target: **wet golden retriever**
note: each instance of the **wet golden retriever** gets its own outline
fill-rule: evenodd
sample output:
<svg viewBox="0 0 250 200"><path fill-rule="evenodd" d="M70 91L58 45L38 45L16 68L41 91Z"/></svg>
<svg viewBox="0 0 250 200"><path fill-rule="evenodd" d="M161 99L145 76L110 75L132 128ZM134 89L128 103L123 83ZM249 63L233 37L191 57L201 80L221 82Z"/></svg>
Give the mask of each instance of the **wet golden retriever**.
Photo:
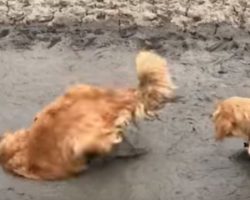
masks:
<svg viewBox="0 0 250 200"><path fill-rule="evenodd" d="M166 60L153 52L143 51L136 56L136 66L139 82L138 88L125 88L115 89L103 88L87 85L77 85L70 88L66 91L64 95L59 97L37 114L33 123L29 128L17 131L13 133L5 133L0 142L0 162L4 169L13 173L30 179L43 180L53 180L66 178L79 173L87 169L87 157L94 154L102 156L110 153L115 145L122 142L125 127L138 118L153 117L156 111L160 109L169 101L174 97L174 91L175 87L171 79L167 66Z"/></svg>
<svg viewBox="0 0 250 200"><path fill-rule="evenodd" d="M216 139L221 141L226 138L233 137L238 137L246 140L248 144L250 140L250 98L236 97L231 97L217 104L216 108L213 114L213 121L215 125L215 137ZM248 148L248 151L250 155L250 148ZM247 147L248 145L244 146Z"/></svg>

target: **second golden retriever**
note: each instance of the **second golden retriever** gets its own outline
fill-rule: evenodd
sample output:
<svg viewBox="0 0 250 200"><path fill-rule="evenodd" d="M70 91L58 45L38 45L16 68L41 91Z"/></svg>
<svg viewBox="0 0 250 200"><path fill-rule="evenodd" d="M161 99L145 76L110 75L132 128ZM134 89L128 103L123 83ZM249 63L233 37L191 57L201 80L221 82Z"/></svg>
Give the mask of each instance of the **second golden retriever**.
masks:
<svg viewBox="0 0 250 200"><path fill-rule="evenodd" d="M216 109L213 114L213 120L215 124L215 138L218 140L222 140L225 138L234 137L238 137L246 140L248 144L250 140L250 98L236 97L231 97L217 104ZM250 155L250 148L248 148L248 151Z"/></svg>

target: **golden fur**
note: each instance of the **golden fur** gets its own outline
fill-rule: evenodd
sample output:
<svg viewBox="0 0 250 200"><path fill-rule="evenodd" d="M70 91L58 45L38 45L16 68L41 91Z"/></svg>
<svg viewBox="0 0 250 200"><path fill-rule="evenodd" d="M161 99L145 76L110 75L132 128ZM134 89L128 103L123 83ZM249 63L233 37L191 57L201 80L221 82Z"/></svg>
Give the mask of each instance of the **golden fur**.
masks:
<svg viewBox="0 0 250 200"><path fill-rule="evenodd" d="M231 137L239 137L244 139L248 141L250 140L250 98L235 97L231 97L219 103L218 104L213 114L213 121L215 125L215 138L218 140L223 140L224 138Z"/></svg>
<svg viewBox="0 0 250 200"><path fill-rule="evenodd" d="M0 142L0 162L5 169L13 173L27 178L34 179L52 180L65 178L84 171L87 167L87 156L90 154L105 155L111 152L114 146L122 141L123 128L131 122L138 118L149 116L154 116L154 112L161 108L170 100L174 97L173 94L175 87L171 80L166 61L155 53L143 51L138 54L136 60L136 67L139 80L139 85L137 89L111 89L103 88L87 85L80 85L74 86L67 90L65 94L59 97L37 114L33 123L29 128L10 133L5 133Z"/></svg>

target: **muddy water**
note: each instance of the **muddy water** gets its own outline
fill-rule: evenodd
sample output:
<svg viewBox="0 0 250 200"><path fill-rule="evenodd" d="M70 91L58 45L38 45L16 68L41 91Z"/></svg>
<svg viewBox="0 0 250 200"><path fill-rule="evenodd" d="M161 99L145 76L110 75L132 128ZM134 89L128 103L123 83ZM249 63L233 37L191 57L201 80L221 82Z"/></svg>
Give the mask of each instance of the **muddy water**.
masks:
<svg viewBox="0 0 250 200"><path fill-rule="evenodd" d="M140 129L129 133L132 142L136 145L138 141L149 149L148 155L135 159L119 159L96 166L79 177L60 182L33 182L14 177L1 171L0 176L0 183L1 199L18 200L43 199L52 200L56 199L65 200L73 199L132 200L172 199L205 200L225 200L248 199L250 195L249 191L250 179L250 161L242 150L243 142L238 140L231 140L221 144L214 143L213 134L213 129L209 116L216 101L233 95L250 96L250 53L250 38L248 33L223 24L218 27L213 25L205 25L198 28L196 32L190 33L182 33L175 27L170 25L157 31L143 28L120 30L110 27L103 28L94 26L88 27L55 28L33 27L2 27L0 31L0 132L10 129L15 129L28 126L34 115L38 110L63 92L67 86L81 82L90 84L119 87L136 85L137 81L133 65L135 54L139 48L152 48L168 58L169 67L178 86L178 94L183 97L181 101L167 106L161 113L162 122L144 122L140 124Z"/></svg>

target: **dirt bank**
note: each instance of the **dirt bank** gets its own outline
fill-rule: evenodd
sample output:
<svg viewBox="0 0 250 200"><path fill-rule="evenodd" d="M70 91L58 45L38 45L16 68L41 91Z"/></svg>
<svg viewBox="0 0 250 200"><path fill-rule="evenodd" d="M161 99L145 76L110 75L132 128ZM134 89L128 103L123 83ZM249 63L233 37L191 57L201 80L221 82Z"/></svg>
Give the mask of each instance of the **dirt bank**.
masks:
<svg viewBox="0 0 250 200"><path fill-rule="evenodd" d="M134 0L132 1L118 0L36 0L0 0L0 24L30 24L37 23L50 26L55 25L82 24L90 22L104 22L111 19L121 26L161 26L170 22L184 29L192 30L194 28L198 25L206 23L213 23L215 24L225 22L237 26L243 27L250 31L250 6L248 0L162 0Z"/></svg>

